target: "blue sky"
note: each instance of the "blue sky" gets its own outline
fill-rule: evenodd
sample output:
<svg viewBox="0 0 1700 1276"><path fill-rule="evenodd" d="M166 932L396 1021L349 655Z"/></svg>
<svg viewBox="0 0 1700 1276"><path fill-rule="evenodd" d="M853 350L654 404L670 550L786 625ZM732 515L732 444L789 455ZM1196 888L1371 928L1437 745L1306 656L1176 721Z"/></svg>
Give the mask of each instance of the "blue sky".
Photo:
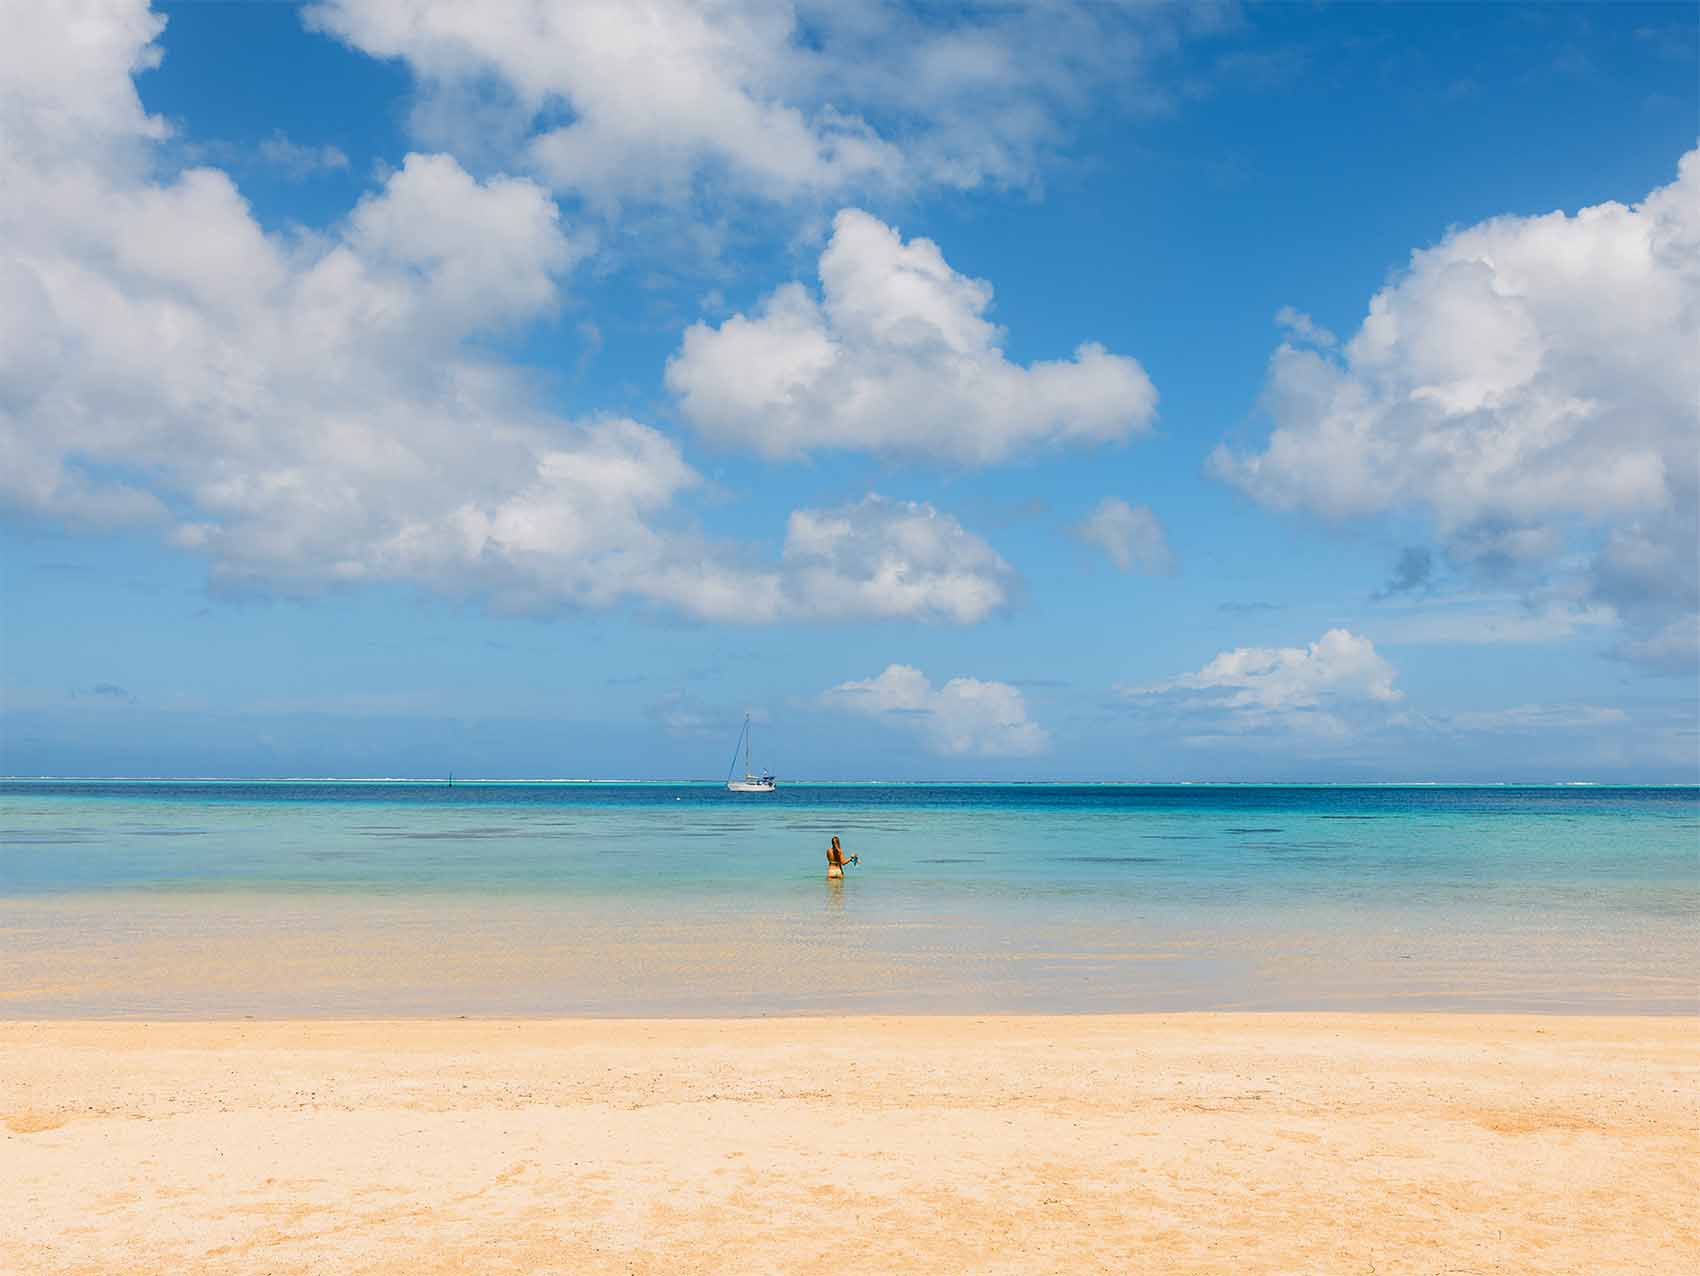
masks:
<svg viewBox="0 0 1700 1276"><path fill-rule="evenodd" d="M14 39L0 67L0 608L0 770L8 774L718 776L747 709L765 762L789 778L1694 780L1700 778L1697 349L1700 328L1699 35L1692 5L891 6L631 4L79 4L70 11L1 0Z"/></svg>

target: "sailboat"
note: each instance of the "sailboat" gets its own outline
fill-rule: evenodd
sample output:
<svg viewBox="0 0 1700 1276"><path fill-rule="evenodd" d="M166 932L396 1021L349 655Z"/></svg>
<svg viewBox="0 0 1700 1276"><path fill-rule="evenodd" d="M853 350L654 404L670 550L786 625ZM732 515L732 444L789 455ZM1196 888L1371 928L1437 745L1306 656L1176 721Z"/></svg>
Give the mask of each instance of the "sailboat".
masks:
<svg viewBox="0 0 1700 1276"><path fill-rule="evenodd" d="M751 743L751 716L746 714L739 741L744 753L745 773L741 780L731 778L736 766L738 751L736 746L728 775L727 790L739 793L770 793L776 790L776 777L770 773L764 772L757 774L752 768L750 759Z"/></svg>

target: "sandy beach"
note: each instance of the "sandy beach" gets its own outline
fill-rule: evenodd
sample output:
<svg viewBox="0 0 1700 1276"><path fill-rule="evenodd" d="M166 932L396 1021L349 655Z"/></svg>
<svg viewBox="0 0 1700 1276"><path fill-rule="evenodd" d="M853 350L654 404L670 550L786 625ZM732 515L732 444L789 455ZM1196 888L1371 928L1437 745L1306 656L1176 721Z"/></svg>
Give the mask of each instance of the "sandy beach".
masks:
<svg viewBox="0 0 1700 1276"><path fill-rule="evenodd" d="M1700 1025L1694 1018L1198 1014L1078 1017L0 1024L0 1268L13 1273L888 1272L1673 1272L1699 1269Z"/></svg>

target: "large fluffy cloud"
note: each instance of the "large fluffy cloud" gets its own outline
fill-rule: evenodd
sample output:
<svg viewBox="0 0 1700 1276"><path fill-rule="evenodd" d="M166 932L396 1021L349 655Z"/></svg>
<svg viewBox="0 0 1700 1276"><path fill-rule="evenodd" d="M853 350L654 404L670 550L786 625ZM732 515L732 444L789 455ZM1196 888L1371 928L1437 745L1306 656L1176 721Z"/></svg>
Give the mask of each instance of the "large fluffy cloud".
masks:
<svg viewBox="0 0 1700 1276"><path fill-rule="evenodd" d="M1344 629L1332 629L1305 647L1273 648L1238 648L1221 652L1198 670L1155 683L1116 688L1125 699L1136 703L1161 701L1174 706L1225 713L1229 721L1241 727L1261 730L1273 728L1334 737L1346 735L1350 721L1366 706L1387 706L1403 698L1395 684L1396 672L1367 638Z"/></svg>
<svg viewBox="0 0 1700 1276"><path fill-rule="evenodd" d="M1265 399L1275 428L1260 452L1216 450L1212 469L1267 505L1344 519L1412 509L1425 512L1453 560L1497 572L1552 568L1577 552L1589 556L1588 590L1631 622L1623 654L1694 668L1693 616L1700 603L1700 430L1696 414L1700 372L1700 156L1700 150L1682 158L1677 179L1633 206L1615 203L1533 217L1507 216L1453 231L1434 247L1415 253L1408 270L1374 296L1358 333L1335 355L1323 337L1279 347L1271 365Z"/></svg>
<svg viewBox="0 0 1700 1276"><path fill-rule="evenodd" d="M677 498L699 481L671 439L631 419L566 421L542 409L525 375L482 350L485 336L549 314L584 246L537 183L499 176L477 181L449 156L413 155L330 232L287 237L264 232L227 175L207 167L157 179L153 146L168 130L143 110L130 76L156 63L160 21L138 0L42 6L6 1L0 69L0 504L61 524L142 525L209 557L219 578L308 590L336 582L389 581L481 594L513 608L644 599L717 619L760 620L827 616L975 620L1003 603L1009 570L989 547L931 508L875 502L797 515L783 558L709 543L668 522Z"/></svg>
<svg viewBox="0 0 1700 1276"><path fill-rule="evenodd" d="M875 678L842 683L823 694L822 700L828 707L891 721L918 733L931 751L948 756L1026 756L1043 752L1050 742L1046 730L1028 718L1022 691L1008 684L965 677L954 678L936 689L922 672L908 665L892 664Z"/></svg>
<svg viewBox="0 0 1700 1276"><path fill-rule="evenodd" d="M903 241L895 230L863 211L843 210L819 262L821 297L793 282L769 294L753 317L736 314L717 327L695 323L666 371L686 418L709 439L778 457L796 456L816 448L853 448L987 464L1039 443L1115 441L1150 427L1157 394L1138 362L1088 342L1070 360L1018 365L1004 357L1000 330L986 318L992 287L954 271L931 240Z"/></svg>
<svg viewBox="0 0 1700 1276"><path fill-rule="evenodd" d="M600 201L687 194L703 182L725 182L773 199L841 195L849 191L1030 182L1045 150L1061 138L1062 122L1107 86L1125 91L1139 83L1145 62L1180 30L1216 21L1212 5L1001 4L955 14L926 12L902 5L845 5L815 0L501 0L472 5L446 0L322 0L308 9L308 21L371 55L404 59L421 84L413 125L431 144L519 154L555 186Z"/></svg>

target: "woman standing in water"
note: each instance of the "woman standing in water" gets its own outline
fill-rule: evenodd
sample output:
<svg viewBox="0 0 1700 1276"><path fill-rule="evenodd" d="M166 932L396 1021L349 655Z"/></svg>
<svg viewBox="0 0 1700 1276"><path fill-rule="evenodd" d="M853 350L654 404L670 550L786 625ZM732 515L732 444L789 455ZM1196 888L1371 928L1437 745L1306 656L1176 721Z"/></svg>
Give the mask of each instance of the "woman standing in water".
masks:
<svg viewBox="0 0 1700 1276"><path fill-rule="evenodd" d="M827 879L843 879L846 864L859 864L859 856L851 855L847 859L840 844L839 836L833 835L827 853Z"/></svg>

